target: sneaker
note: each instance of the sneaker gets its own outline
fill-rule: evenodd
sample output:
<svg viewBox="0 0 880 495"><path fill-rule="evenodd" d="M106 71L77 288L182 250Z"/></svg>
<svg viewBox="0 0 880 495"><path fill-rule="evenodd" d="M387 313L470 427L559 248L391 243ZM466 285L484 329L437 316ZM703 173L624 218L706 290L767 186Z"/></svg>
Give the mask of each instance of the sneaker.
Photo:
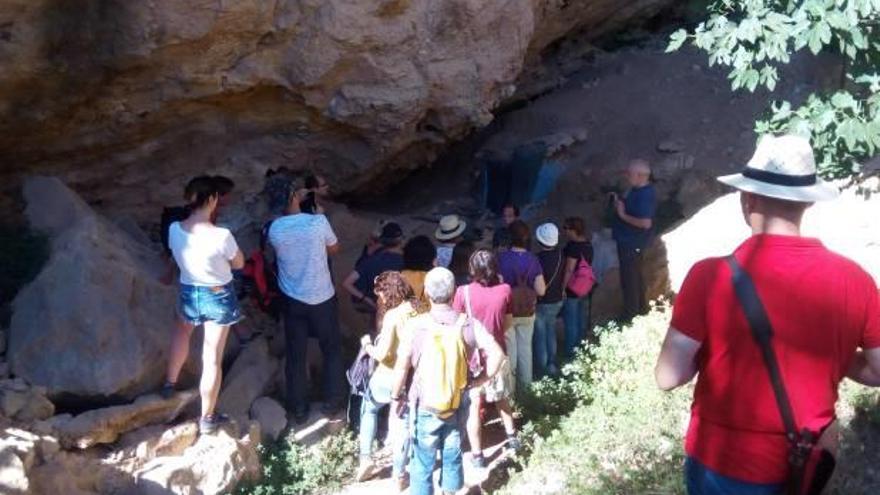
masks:
<svg viewBox="0 0 880 495"><path fill-rule="evenodd" d="M321 412L324 416L331 417L336 416L342 412L343 408L343 404L339 401L329 401L324 403L321 407Z"/></svg>
<svg viewBox="0 0 880 495"><path fill-rule="evenodd" d="M471 459L472 466L477 469L484 469L486 466L485 458L481 455L473 455Z"/></svg>
<svg viewBox="0 0 880 495"><path fill-rule="evenodd" d="M175 394L176 390L176 384L171 382L166 381L160 389L159 394L163 399L169 399Z"/></svg>
<svg viewBox="0 0 880 495"><path fill-rule="evenodd" d="M402 493L408 489L410 484L409 476L405 474L396 479L396 486L398 493Z"/></svg>
<svg viewBox="0 0 880 495"><path fill-rule="evenodd" d="M297 425L302 425L306 423L309 419L310 411L308 406L300 409L294 409L293 416L294 423Z"/></svg>
<svg viewBox="0 0 880 495"><path fill-rule="evenodd" d="M514 452L518 452L522 448L522 444L519 438L514 434L509 434L507 437L507 445L506 445L508 449Z"/></svg>
<svg viewBox="0 0 880 495"><path fill-rule="evenodd" d="M199 421L199 430L200 434L214 434L221 426L230 422L230 418L224 414L214 414L201 417Z"/></svg>
<svg viewBox="0 0 880 495"><path fill-rule="evenodd" d="M373 473L375 467L371 459L363 459L360 463L356 473L356 481L360 483L366 481L372 477Z"/></svg>

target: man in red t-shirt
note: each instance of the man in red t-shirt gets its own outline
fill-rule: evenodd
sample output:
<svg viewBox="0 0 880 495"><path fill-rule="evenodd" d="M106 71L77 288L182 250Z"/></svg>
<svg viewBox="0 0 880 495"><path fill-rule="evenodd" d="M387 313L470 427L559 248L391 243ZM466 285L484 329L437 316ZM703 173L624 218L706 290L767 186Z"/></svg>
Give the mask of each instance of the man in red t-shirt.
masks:
<svg viewBox="0 0 880 495"><path fill-rule="evenodd" d="M834 421L838 383L846 376L868 385L880 385L880 299L875 281L855 263L826 249L819 240L799 236L802 214L813 202L837 197L836 189L816 178L812 151L807 140L796 136L764 137L743 173L718 179L740 190L744 217L754 235L735 250L734 257L751 277L774 330L771 341L798 429L806 428L819 433ZM688 382L698 374L685 448L687 454L686 477L689 495L708 495L734 493L779 494L788 472L785 430L764 361L733 287L731 270L723 258L710 258L697 263L687 276L675 302L672 320L656 368L656 382L667 391Z"/></svg>

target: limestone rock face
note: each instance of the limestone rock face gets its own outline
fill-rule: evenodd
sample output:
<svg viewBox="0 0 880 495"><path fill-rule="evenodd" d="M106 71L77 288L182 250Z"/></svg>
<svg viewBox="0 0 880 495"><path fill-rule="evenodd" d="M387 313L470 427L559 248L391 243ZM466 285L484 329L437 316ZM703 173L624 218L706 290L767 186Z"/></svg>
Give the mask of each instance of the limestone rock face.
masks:
<svg viewBox="0 0 880 495"><path fill-rule="evenodd" d="M859 263L880 285L880 218L877 214L880 209L880 178L874 177L865 182L859 187L845 190L837 200L817 203L806 211L802 228L804 235L818 238L829 248ZM663 236L669 262L669 272L672 289L677 292L691 267L703 258L728 255L750 235L750 231L743 221L739 196L734 192L721 197L698 212L684 224Z"/></svg>
<svg viewBox="0 0 880 495"><path fill-rule="evenodd" d="M23 193L28 203L27 214L33 228L48 234L51 240L51 257L37 278L19 293L13 304L13 314L9 331L9 360L13 374L32 384L45 387L50 397L81 397L85 398L124 397L131 398L160 385L167 360L168 339L174 324L174 289L159 282L160 260L154 249L135 240L123 231L94 213L88 205L57 179L36 177L26 182Z"/></svg>
<svg viewBox="0 0 880 495"><path fill-rule="evenodd" d="M48 0L10 0L0 5L0 55L5 63L0 79L0 161L15 173L25 169L58 174L106 206L152 205L177 200L181 180L207 168L242 179L260 176L269 165L321 170L339 192L373 187L379 179L428 162L440 148L492 119L492 110L515 91L515 82L525 66L559 37L583 28L591 38L658 12L669 0L509 0L307 0L204 2L114 0L81 4Z"/></svg>

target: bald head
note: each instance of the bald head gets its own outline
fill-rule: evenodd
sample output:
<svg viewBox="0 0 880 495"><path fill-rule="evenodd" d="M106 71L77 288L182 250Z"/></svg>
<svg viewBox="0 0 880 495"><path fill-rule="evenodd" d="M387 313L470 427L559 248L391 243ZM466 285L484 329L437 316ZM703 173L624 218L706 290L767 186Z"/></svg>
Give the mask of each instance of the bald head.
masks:
<svg viewBox="0 0 880 495"><path fill-rule="evenodd" d="M640 187L648 184L650 180L651 170L649 162L644 159L638 158L630 161L626 168L626 172L625 174L629 183L633 187Z"/></svg>

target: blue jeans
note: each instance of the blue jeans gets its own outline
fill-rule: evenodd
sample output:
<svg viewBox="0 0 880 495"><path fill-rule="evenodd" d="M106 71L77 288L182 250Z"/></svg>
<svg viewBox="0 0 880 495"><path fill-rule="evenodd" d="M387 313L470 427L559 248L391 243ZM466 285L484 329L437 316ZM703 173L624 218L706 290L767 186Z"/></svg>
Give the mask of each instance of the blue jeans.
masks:
<svg viewBox="0 0 880 495"><path fill-rule="evenodd" d="M445 492L456 492L462 488L464 484L460 430L459 422L464 410L460 407L450 418L442 419L426 411L415 409L415 416L413 456L410 465L410 495L433 495L433 472L437 451L440 450L442 463L440 481L440 487Z"/></svg>
<svg viewBox="0 0 880 495"><path fill-rule="evenodd" d="M564 301L563 306L564 334L564 357L571 360L575 354L575 350L586 337L586 325L589 318L587 302L587 296L578 298L568 296Z"/></svg>
<svg viewBox="0 0 880 495"><path fill-rule="evenodd" d="M556 320L563 305L563 300L555 303L537 305L536 312L535 327L533 337L533 346L534 366L533 373L536 380L548 374L555 374L556 370L555 362L557 351L557 346L555 326Z"/></svg>
<svg viewBox="0 0 880 495"><path fill-rule="evenodd" d="M693 458L688 457L685 464L685 480L689 495L778 495L782 493L783 488L782 484L758 484L739 481L719 474L711 470Z"/></svg>
<svg viewBox="0 0 880 495"><path fill-rule="evenodd" d="M380 412L388 403L377 402L372 397L390 397L391 392L390 375L388 380L371 380L370 387L372 393L363 397L361 403L359 438L359 453L362 460L369 458L372 453L373 442L376 436L378 423L378 416ZM392 451L392 459L393 475L396 479L404 474L410 453L411 441L409 434L408 419L406 414L402 417L398 417L392 409L389 413L388 432L388 442ZM385 381L389 383L381 383Z"/></svg>

